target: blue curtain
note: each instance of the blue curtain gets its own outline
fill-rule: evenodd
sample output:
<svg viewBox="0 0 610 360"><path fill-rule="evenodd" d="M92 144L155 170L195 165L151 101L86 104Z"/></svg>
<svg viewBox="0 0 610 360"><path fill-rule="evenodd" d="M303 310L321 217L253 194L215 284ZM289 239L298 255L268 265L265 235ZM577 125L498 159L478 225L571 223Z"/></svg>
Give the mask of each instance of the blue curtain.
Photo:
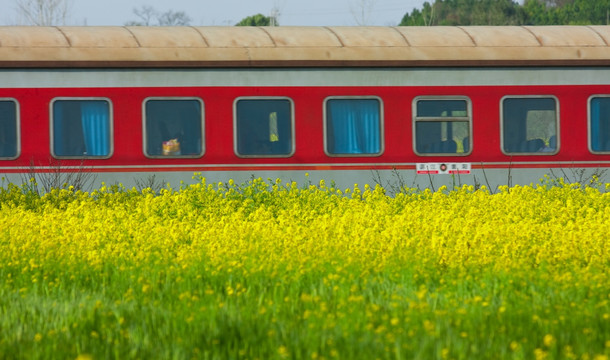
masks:
<svg viewBox="0 0 610 360"><path fill-rule="evenodd" d="M342 100L329 100L327 103L327 127L328 133L327 144L329 152L335 154L375 154L381 152L380 115L380 105L378 100L372 99L346 99Z"/></svg>
<svg viewBox="0 0 610 360"><path fill-rule="evenodd" d="M110 137L109 114L108 103L105 101L83 101L81 104L81 119L87 156L107 156L110 152Z"/></svg>

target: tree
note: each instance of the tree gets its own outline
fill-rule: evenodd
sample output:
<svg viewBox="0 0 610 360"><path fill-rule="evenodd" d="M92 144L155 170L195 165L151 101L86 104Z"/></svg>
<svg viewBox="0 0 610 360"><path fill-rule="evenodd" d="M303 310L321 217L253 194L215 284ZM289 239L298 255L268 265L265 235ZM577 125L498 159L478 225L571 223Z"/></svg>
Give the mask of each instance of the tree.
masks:
<svg viewBox="0 0 610 360"><path fill-rule="evenodd" d="M133 8L133 12L141 21L131 21L125 24L131 26L151 26L154 19L157 15L157 11L151 6L144 5L141 9Z"/></svg>
<svg viewBox="0 0 610 360"><path fill-rule="evenodd" d="M608 24L610 13L610 0L553 0L526 0L523 6L528 17L528 23L536 25L593 25L591 24L601 25Z"/></svg>
<svg viewBox="0 0 610 360"><path fill-rule="evenodd" d="M182 11L176 12L170 10L161 14L158 19L159 26L189 26L191 19L186 13Z"/></svg>
<svg viewBox="0 0 610 360"><path fill-rule="evenodd" d="M574 2L574 0L544 0L545 5L549 6L550 7L562 7L566 5Z"/></svg>
<svg viewBox="0 0 610 360"><path fill-rule="evenodd" d="M434 14L434 8L427 0L423 5L423 10L414 9L409 15L409 13L405 14L399 25L400 26L429 26L435 24L436 20Z"/></svg>
<svg viewBox="0 0 610 360"><path fill-rule="evenodd" d="M171 10L161 13L152 7L145 5L140 8L141 9L134 8L132 12L141 20L128 22L124 25L131 26L189 26L191 19L185 12L181 11L176 12Z"/></svg>
<svg viewBox="0 0 610 360"><path fill-rule="evenodd" d="M415 9L410 13L405 14L400 25L407 26L452 25L553 25L573 25L606 24L610 21L610 0L525 0L525 4L519 5L515 0L434 0L434 3L425 2L421 10Z"/></svg>
<svg viewBox="0 0 610 360"><path fill-rule="evenodd" d="M377 0L356 0L354 4L350 2L350 8L357 25L364 26L368 25L370 15L374 9Z"/></svg>
<svg viewBox="0 0 610 360"><path fill-rule="evenodd" d="M44 26L49 26L66 25L66 24L70 10L71 0L15 0L18 13L27 25Z"/></svg>
<svg viewBox="0 0 610 360"><path fill-rule="evenodd" d="M255 15L246 17L236 24L236 26L270 26L272 22L272 19L259 13ZM277 20L275 20L275 26L278 26Z"/></svg>

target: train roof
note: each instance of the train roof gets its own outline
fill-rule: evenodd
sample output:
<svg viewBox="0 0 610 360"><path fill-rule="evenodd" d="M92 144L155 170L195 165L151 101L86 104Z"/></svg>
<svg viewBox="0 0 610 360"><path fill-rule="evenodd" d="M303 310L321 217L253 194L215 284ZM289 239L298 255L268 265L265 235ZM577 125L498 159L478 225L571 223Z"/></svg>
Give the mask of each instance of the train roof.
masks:
<svg viewBox="0 0 610 360"><path fill-rule="evenodd" d="M549 65L561 66L610 65L610 26L524 26L414 27L141 27L134 26L116 27L38 27L0 26L0 68L73 67L299 67L454 66L526 66Z"/></svg>

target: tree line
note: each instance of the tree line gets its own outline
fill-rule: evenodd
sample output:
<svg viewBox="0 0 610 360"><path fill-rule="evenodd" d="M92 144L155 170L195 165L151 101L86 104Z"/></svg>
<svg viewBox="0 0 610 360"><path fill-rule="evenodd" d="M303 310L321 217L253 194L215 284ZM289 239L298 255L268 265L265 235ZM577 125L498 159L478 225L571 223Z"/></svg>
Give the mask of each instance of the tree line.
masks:
<svg viewBox="0 0 610 360"><path fill-rule="evenodd" d="M525 0L522 5L515 0L435 0L432 2L426 1L420 9L414 9L403 16L399 26L422 26L445 25L462 26L477 25L610 25L610 0ZM71 0L14 0L18 12L27 25L65 25L70 10ZM172 11L160 12L150 6L145 5L140 8L134 8L133 12L137 19L124 25L159 26L191 26L191 18L185 11ZM278 26L277 16L279 12L275 8L271 17L258 14L244 18L235 25L240 26Z"/></svg>
<svg viewBox="0 0 610 360"><path fill-rule="evenodd" d="M400 22L399 26L423 26L446 25L456 26L481 25L608 25L610 18L610 0L525 0L522 5L512 0L434 0L433 4L426 1L421 9L414 9L411 13L406 13Z"/></svg>

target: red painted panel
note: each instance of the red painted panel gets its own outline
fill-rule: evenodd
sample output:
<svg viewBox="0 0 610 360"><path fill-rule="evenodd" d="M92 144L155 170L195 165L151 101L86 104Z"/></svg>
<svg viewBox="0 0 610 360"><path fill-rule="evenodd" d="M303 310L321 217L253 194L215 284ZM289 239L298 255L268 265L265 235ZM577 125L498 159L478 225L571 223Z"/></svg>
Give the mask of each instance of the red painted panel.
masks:
<svg viewBox="0 0 610 360"><path fill-rule="evenodd" d="M588 161L602 163L610 160L610 155L590 154L587 144L587 99L594 94L610 93L608 86L519 86L404 87L258 87L102 88L82 88L0 89L0 97L16 98L20 106L21 138L21 156L15 160L0 160L0 167L28 166L32 160L35 164L48 165L50 157L49 144L49 105L54 97L103 97L111 99L114 116L114 155L109 159L93 159L85 161L88 166L125 166L128 170L140 165L154 166L169 165L185 166L216 165L218 169L224 169L226 165L253 165L255 169L265 164L286 164L288 169L298 164L309 164L313 167L338 166L349 163L358 168L364 164L380 164L383 168L403 167L413 163L426 162L512 163L533 162L538 166L548 166L557 161L567 162ZM152 159L144 157L142 149L142 103L148 97L199 97L204 101L205 123L205 155L197 159ZM287 96L294 101L295 110L296 154L289 158L239 158L233 152L233 104L236 98L245 96ZM385 152L379 157L329 157L324 153L323 136L323 101L328 96L379 96L384 106ZM412 101L416 96L455 95L470 97L473 113L473 153L468 156L416 156L412 144ZM560 152L555 155L521 156L507 156L502 153L500 145L500 100L507 95L554 95L560 102ZM62 164L78 166L81 160L61 160Z"/></svg>

